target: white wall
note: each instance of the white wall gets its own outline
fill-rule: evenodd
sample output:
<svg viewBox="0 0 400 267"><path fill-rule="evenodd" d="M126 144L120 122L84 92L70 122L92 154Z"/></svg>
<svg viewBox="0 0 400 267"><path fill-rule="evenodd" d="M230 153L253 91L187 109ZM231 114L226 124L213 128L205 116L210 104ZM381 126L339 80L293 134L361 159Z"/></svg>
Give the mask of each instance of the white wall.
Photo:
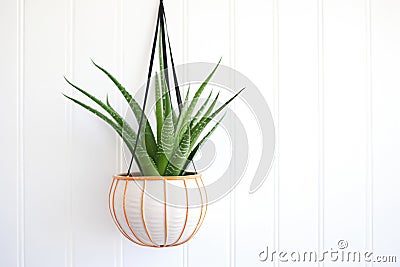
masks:
<svg viewBox="0 0 400 267"><path fill-rule="evenodd" d="M115 92L105 78L101 79L88 60L93 58L114 72L130 88L136 88L144 82L158 1L98 0L2 0L0 4L0 65L1 115L0 162L0 266L8 267L103 266L268 266L258 260L258 253L266 246L289 250L314 250L335 247L339 239L345 239L353 249L367 249L385 255L395 255L400 251L399 211L400 105L400 1L390 0L201 0L165 0L166 9L176 62L208 61L214 62L223 55L223 63L245 73L262 91L274 114L277 133L277 151L273 169L267 181L255 195L248 195L249 174L231 195L211 207L201 231L188 245L162 250L141 248L122 238L112 222L107 209L107 194L112 174L121 171L122 164L118 146L119 140L105 124L65 100L60 92L73 93L61 76L66 75L86 87L95 88L98 95ZM325 266L366 266L362 263L325 263ZM318 266L308 263L295 266Z"/></svg>

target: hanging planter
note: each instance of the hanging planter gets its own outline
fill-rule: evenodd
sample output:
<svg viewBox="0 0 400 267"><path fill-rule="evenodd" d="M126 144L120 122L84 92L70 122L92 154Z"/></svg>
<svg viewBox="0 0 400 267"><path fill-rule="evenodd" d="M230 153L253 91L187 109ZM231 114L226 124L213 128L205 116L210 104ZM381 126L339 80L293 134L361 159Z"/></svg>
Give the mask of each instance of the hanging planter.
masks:
<svg viewBox="0 0 400 267"><path fill-rule="evenodd" d="M174 176L160 177L152 176L148 177L142 176L123 176L115 175L113 181L109 195L109 204L110 212L116 225L123 235L131 241L139 245L153 247L167 247L176 246L184 243L191 239L199 229L205 217L207 210L207 194L200 174L194 174L185 176ZM184 188L184 193L180 196L185 206L168 205L169 202L168 187L173 184L181 184ZM188 187L196 187L195 192L189 193ZM193 206L195 201L199 205Z"/></svg>
<svg viewBox="0 0 400 267"><path fill-rule="evenodd" d="M223 117L219 119L209 130L205 131L212 121L216 119L224 109L241 91L235 95L217 109L216 105L219 94L213 97L209 94L204 104L198 107L197 103L208 83L218 68L219 62L191 97L189 87L183 102L177 78L166 23L163 4L160 0L157 23L152 47L144 100L141 106L123 86L105 69L93 62L98 69L110 78L125 99L138 124L137 131L119 114L114 109L108 99L104 102L95 97L66 79L69 84L100 107L102 111L88 105L75 98L65 95L70 100L81 106L103 120L115 130L122 139L132 155L128 170L125 174L115 175L110 189L109 200L110 211L116 225L123 235L131 241L139 245L151 247L167 247L180 245L191 239L198 231L206 215L208 198L201 175L197 173L193 162L193 158L204 143L216 129ZM160 70L154 77L156 106L155 110L156 126L154 131L145 113L152 75L157 39L159 48L159 60ZM177 110L172 107L171 88L168 72L168 49L176 97ZM134 160L139 169L140 173L130 173ZM194 166L195 173L187 171L190 162ZM177 198L180 205L173 205ZM180 187L182 190L172 190Z"/></svg>

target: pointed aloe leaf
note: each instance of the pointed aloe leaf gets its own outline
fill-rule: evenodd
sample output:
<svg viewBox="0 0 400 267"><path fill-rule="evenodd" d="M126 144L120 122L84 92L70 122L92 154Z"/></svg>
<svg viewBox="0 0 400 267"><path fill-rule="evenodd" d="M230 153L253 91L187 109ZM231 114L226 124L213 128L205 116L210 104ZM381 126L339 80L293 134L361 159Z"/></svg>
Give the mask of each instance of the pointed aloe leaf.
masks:
<svg viewBox="0 0 400 267"><path fill-rule="evenodd" d="M164 118L162 119L166 120L165 119L171 111L171 103L170 98L167 87L166 85L164 75L162 70L160 73L160 84L162 96L163 110Z"/></svg>
<svg viewBox="0 0 400 267"><path fill-rule="evenodd" d="M164 119L163 110L163 102L161 96L159 80L158 74L156 72L155 77L155 88L156 108L156 113L157 133L157 144L159 144L161 140L161 133L163 125L163 117Z"/></svg>
<svg viewBox="0 0 400 267"><path fill-rule="evenodd" d="M193 118L192 123L191 121L191 125L194 125L197 121L198 118L200 118L203 112L207 106L209 101L211 98L213 92L211 89L211 91L205 102L204 102L198 110Z"/></svg>
<svg viewBox="0 0 400 267"><path fill-rule="evenodd" d="M165 170L168 164L169 159L173 150L174 144L174 127L173 123L172 114L169 114L165 119L163 123L163 126L161 134L161 140L159 144L158 143L157 158L157 167L160 174L160 175L164 175L165 174Z"/></svg>
<svg viewBox="0 0 400 267"><path fill-rule="evenodd" d="M123 133L123 134L128 136L132 136L134 141L136 141L137 135L137 134L130 126L126 121L126 120L119 115L111 105L109 101L108 95L107 94L106 101L107 107L113 112L116 114L117 118L117 123L122 127ZM139 147L142 149L143 148L143 144ZM141 136L143 136L143 133L141 133ZM143 140L142 138L141 140Z"/></svg>
<svg viewBox="0 0 400 267"><path fill-rule="evenodd" d="M63 94L66 98L81 106L92 113L100 118L108 124L116 131L120 134L121 133L122 135L122 129L120 125L116 123L108 117L99 111L81 102L80 101L68 96L68 95Z"/></svg>
<svg viewBox="0 0 400 267"><path fill-rule="evenodd" d="M213 111L219 97L219 92L218 92L212 103L210 105L204 114L200 117L194 117L191 122L190 125L190 126L193 130L193 132L197 134L197 131L195 130L195 126L199 124L201 121L201 119L208 118ZM201 131L198 133L200 136ZM196 140L191 140L194 141Z"/></svg>
<svg viewBox="0 0 400 267"><path fill-rule="evenodd" d="M135 158L142 160L142 165L150 165L151 168L156 166L154 160L148 155L147 146L145 150L145 145L143 142L139 142L135 152ZM125 135L129 137L132 136L132 144L133 144L131 153L133 153L133 149L137 138L137 134L136 133L122 117L120 117L120 121L122 121L122 125L119 126L121 126L123 131L123 135ZM115 110L111 105L107 96L106 102L108 107L115 112ZM143 140L145 133L142 131L141 133L140 140ZM118 112L117 115L119 116Z"/></svg>
<svg viewBox="0 0 400 267"><path fill-rule="evenodd" d="M159 50L159 60L160 76L160 80L162 92L163 105L164 111L164 119L163 117L164 121L169 114L172 108L171 107L171 101L170 92L168 91L168 87L166 83L165 76L165 72L169 70L164 69L163 55L162 46L162 41L161 43L162 37L162 29L160 28L159 36L158 40L159 40L158 46Z"/></svg>
<svg viewBox="0 0 400 267"><path fill-rule="evenodd" d="M203 116L197 124L193 127L192 132L192 139L191 141L192 145L196 142L202 132L211 120L217 116L223 109L241 93L245 88L243 88L237 93L227 101L220 107L210 115L208 116Z"/></svg>
<svg viewBox="0 0 400 267"><path fill-rule="evenodd" d="M186 93L186 94L185 98L184 103L189 103L190 87L191 89L191 87L189 83L188 89Z"/></svg>
<svg viewBox="0 0 400 267"><path fill-rule="evenodd" d="M193 159L199 150L203 145L210 137L215 130L216 130L223 118L224 118L225 114L221 117L221 118L213 127L198 143L191 151L184 164L181 169L181 171L179 174L179 175L183 175L188 165Z"/></svg>
<svg viewBox="0 0 400 267"><path fill-rule="evenodd" d="M125 133L126 135L131 136L136 140L136 134L134 131L124 119L113 109L109 103L108 96L107 94L106 103L108 104L105 104L100 100L85 91L69 81L68 79L64 77L68 84L69 84L78 91L83 94L101 107L109 114L111 115L111 116L119 126L123 127L122 129Z"/></svg>
<svg viewBox="0 0 400 267"><path fill-rule="evenodd" d="M156 172L153 170L156 169L157 171L156 165L154 161L148 154L147 149L145 149L145 145L143 142L138 144L136 148L135 155L136 162L140 162L142 167L140 168L145 170L140 172L144 175L149 175L153 176L155 175L159 175L158 171ZM137 136L137 135L134 131L124 119L121 116L120 119L122 121L122 125L120 125L122 128L123 139L131 139L131 146L130 150L133 155L133 152ZM106 102L108 107L116 113L115 109L111 105L107 96ZM143 140L145 134L142 130L140 139ZM117 113L118 117L120 115Z"/></svg>
<svg viewBox="0 0 400 267"><path fill-rule="evenodd" d="M192 126L197 124L197 120L203 118L207 118L213 111L219 97L219 92L218 92L212 103L210 105L204 114L198 117L194 117L191 123L191 127Z"/></svg>
<svg viewBox="0 0 400 267"><path fill-rule="evenodd" d="M176 113L174 109L171 110L172 114L172 117L174 126L176 126L178 118L178 115L177 117Z"/></svg>
<svg viewBox="0 0 400 267"><path fill-rule="evenodd" d="M183 105L176 124L175 131L175 138L178 145L180 141L182 136L186 131L187 127L188 127L185 120L187 118L186 115L188 108L189 103L190 85L187 91Z"/></svg>
<svg viewBox="0 0 400 267"><path fill-rule="evenodd" d="M66 95L63 95L67 98L72 101L81 106L103 120L109 125L121 136L132 153L133 151L133 144L136 139L134 136L123 134L123 129L121 126L99 111L85 104L80 101ZM136 155L135 159L141 172L145 175L158 175L158 173L154 163L148 155L147 156L139 155L141 156Z"/></svg>
<svg viewBox="0 0 400 267"><path fill-rule="evenodd" d="M220 59L216 66L214 68L208 76L203 82L198 89L195 94L190 104L188 109L187 116L191 116L194 109L202 93L209 82L213 76L219 66L221 59Z"/></svg>
<svg viewBox="0 0 400 267"><path fill-rule="evenodd" d="M183 119L183 125L186 127L190 121L192 116L192 114L202 93L209 82L213 76L215 72L219 66L221 59L220 59L216 66L214 68L208 76L203 82L198 89L195 94L190 104L187 109L187 110ZM179 142L182 140L180 139L177 141Z"/></svg>
<svg viewBox="0 0 400 267"><path fill-rule="evenodd" d="M138 123L140 122L141 115L142 113L142 109L135 99L132 96L119 82L117 79L106 70L97 64L92 60L93 64L100 70L109 77L112 82L114 83L126 100L135 116ZM154 160L156 155L156 150L157 148L155 139L150 123L149 124L146 114L144 117L143 124L145 135L146 148L149 154Z"/></svg>
<svg viewBox="0 0 400 267"><path fill-rule="evenodd" d="M122 124L122 121L120 117L117 112L114 111L116 110L111 109L105 104L101 101L92 95L88 93L84 90L80 88L74 84L69 81L65 76L64 78L67 82L69 84L75 89L93 101L100 106L111 115L114 120L120 125Z"/></svg>
<svg viewBox="0 0 400 267"><path fill-rule="evenodd" d="M177 148L175 149L167 166L166 170L165 175L172 176L178 175L180 174L182 169L186 162L190 152L190 145L191 147L190 140L191 139L190 132L190 127L186 132L181 142Z"/></svg>
<svg viewBox="0 0 400 267"><path fill-rule="evenodd" d="M210 117L213 118L217 115L232 101L244 90L246 89L244 88L242 88L242 89L227 101L220 107L215 111L213 113Z"/></svg>

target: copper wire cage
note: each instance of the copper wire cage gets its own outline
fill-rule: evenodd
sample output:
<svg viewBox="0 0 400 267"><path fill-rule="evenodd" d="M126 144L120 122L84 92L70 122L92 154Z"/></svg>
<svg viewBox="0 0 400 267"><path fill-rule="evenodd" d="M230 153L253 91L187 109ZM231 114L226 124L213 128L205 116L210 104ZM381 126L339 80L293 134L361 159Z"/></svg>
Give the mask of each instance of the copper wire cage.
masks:
<svg viewBox="0 0 400 267"><path fill-rule="evenodd" d="M133 176L115 175L110 188L109 197L109 208L113 219L120 232L128 239L134 243L143 246L156 248L178 246L190 240L199 230L204 220L208 206L208 199L201 174L193 174L184 176Z"/></svg>

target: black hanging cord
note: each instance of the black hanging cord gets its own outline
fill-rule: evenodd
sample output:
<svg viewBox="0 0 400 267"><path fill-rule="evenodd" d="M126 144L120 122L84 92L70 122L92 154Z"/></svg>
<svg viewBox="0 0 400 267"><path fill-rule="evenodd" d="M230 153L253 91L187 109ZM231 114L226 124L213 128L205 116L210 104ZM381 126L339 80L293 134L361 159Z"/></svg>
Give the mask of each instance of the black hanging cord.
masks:
<svg viewBox="0 0 400 267"><path fill-rule="evenodd" d="M156 26L153 43L149 66L148 71L148 79L147 79L145 95L142 110L142 112L138 128L138 131L135 144L132 155L127 173L128 176L130 176L130 172L133 162L134 156L136 155L136 151L140 137L143 119L147 101L149 89L152 70L153 64L156 45L160 19L162 15L162 4L160 4Z"/></svg>
<svg viewBox="0 0 400 267"><path fill-rule="evenodd" d="M165 22L165 30L167 38L169 49L171 61L172 68L174 81L176 95L179 111L181 111L182 105L182 100L179 88L176 72L173 57L172 52L169 35L168 33L166 17L164 8L162 8L163 18L163 19ZM162 6L162 3L161 4Z"/></svg>
<svg viewBox="0 0 400 267"><path fill-rule="evenodd" d="M161 43L163 55L163 65L164 71L163 69L165 80L165 82L167 86L168 91L168 95L171 100L172 98L171 99L170 87L168 69L168 62L166 50L165 33L165 24L163 15L164 13L164 8L163 1L160 1L160 12L159 16L161 31ZM172 101L170 101L171 106L171 110L173 110Z"/></svg>
<svg viewBox="0 0 400 267"><path fill-rule="evenodd" d="M182 100L178 83L175 67L173 59L171 46L166 24L166 18L163 4L163 0L160 0L158 15L154 37L153 42L148 71L148 77L146 85L146 89L143 103L142 112L138 128L138 132L128 170L126 175L130 176L132 174L130 173L138 144L140 137L144 115L145 110L148 96L151 77L157 40L159 25L161 28L161 43L163 54L163 61L165 65L163 65L165 72L164 71L165 80L168 90L168 96L171 100L170 89L168 71L168 67L165 37L165 34L167 37L170 57L173 74L174 83L179 111L181 113L182 104ZM193 166L196 174L197 171L195 166L193 160L191 160ZM171 111L172 109L172 100L171 103Z"/></svg>

